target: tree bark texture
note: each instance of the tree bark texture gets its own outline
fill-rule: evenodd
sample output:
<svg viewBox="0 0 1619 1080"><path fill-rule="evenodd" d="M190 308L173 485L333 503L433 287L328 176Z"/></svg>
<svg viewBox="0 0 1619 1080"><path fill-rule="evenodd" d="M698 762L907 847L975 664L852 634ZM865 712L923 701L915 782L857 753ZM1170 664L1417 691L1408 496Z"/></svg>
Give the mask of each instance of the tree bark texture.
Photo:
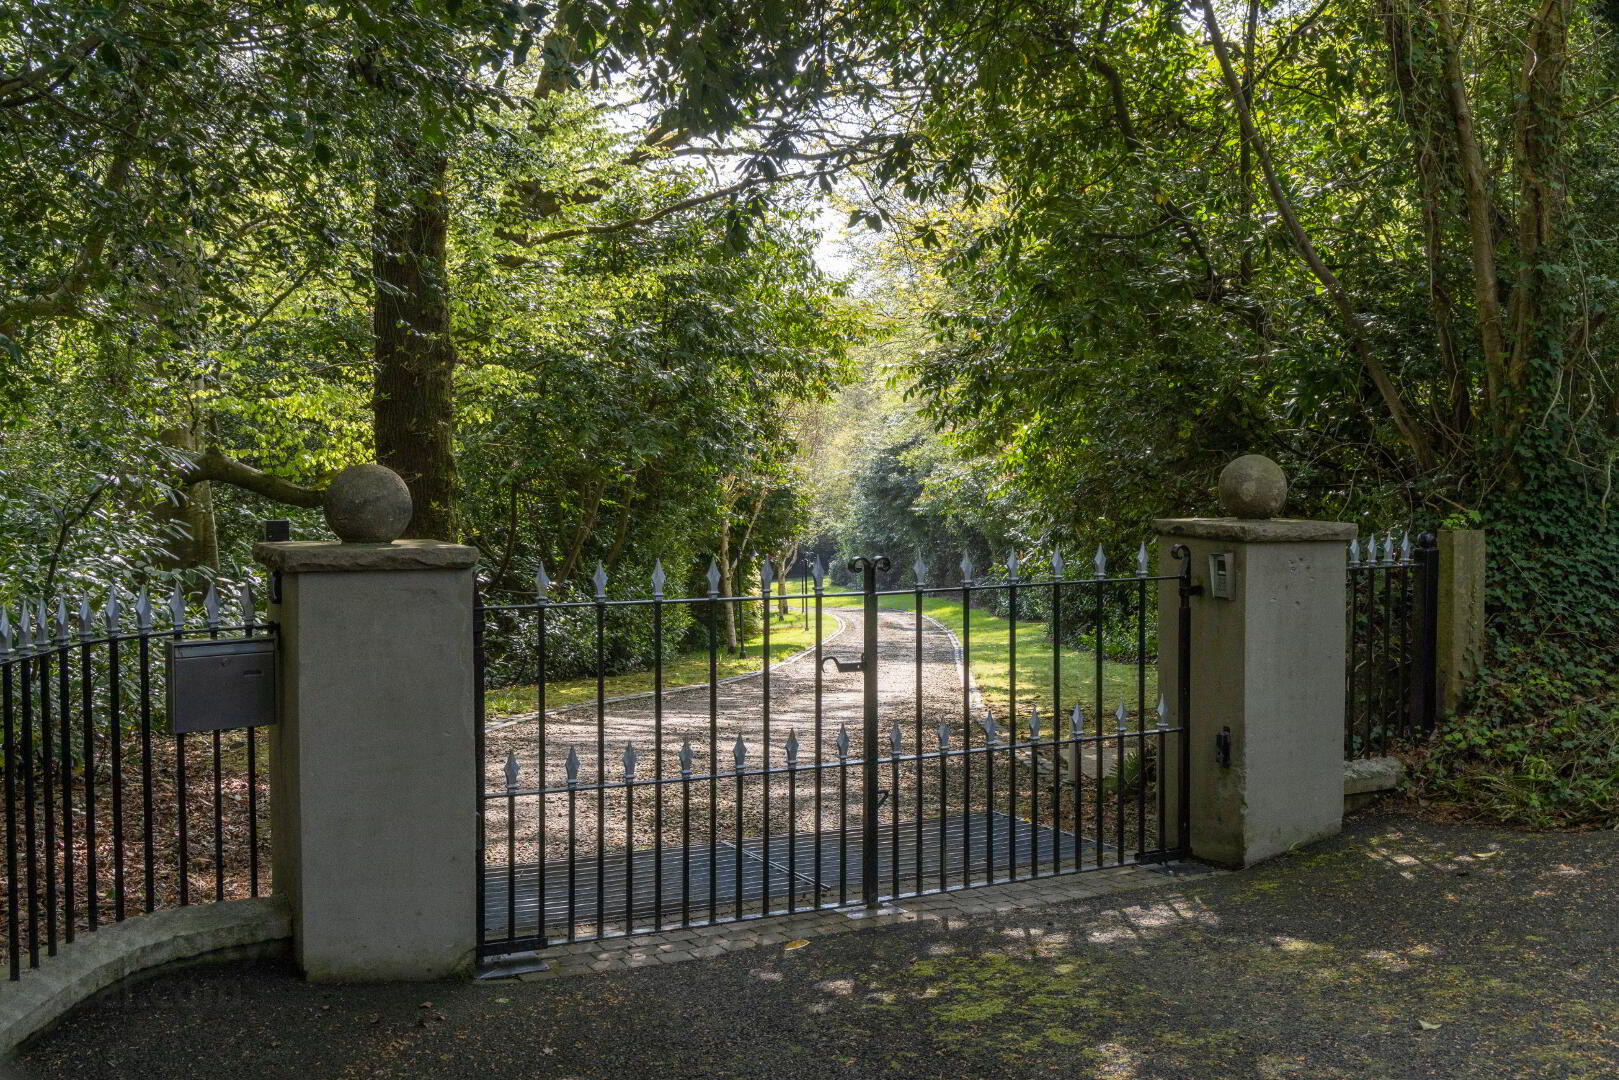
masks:
<svg viewBox="0 0 1619 1080"><path fill-rule="evenodd" d="M393 168L380 169L375 197L373 268L375 282L373 422L377 460L404 478L415 504L406 537L454 541L459 538L458 477L454 454L453 349L445 258L448 232L447 159L444 153L406 137L392 142Z"/></svg>

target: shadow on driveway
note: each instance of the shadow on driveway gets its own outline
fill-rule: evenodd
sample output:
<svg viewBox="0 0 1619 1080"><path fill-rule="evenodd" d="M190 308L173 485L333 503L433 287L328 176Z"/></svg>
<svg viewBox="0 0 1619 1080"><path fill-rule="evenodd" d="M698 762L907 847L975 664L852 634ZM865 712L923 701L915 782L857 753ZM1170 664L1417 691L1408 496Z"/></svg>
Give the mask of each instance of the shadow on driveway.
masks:
<svg viewBox="0 0 1619 1080"><path fill-rule="evenodd" d="M1265 1078L1537 1078L1613 1080L1619 1068L1619 834L1534 835L1373 815L1352 820L1342 837L1253 872L1174 882L1164 888L1002 916L890 926L831 937L787 953L778 945L622 974L550 981L337 987L305 985L285 966L257 964L196 969L154 979L87 1004L11 1066L29 1078L333 1078L396 1077L697 1078L1095 1077L1122 1080Z"/></svg>

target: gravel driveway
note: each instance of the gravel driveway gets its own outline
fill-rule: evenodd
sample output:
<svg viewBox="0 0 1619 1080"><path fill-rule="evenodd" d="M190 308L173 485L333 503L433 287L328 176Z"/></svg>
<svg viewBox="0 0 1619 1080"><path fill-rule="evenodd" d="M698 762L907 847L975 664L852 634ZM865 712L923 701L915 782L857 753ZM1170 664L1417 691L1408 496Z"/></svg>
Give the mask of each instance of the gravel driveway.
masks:
<svg viewBox="0 0 1619 1080"><path fill-rule="evenodd" d="M594 779L604 772L609 784L622 780L626 745L636 748L636 779L661 778L666 814L679 814L682 797L680 750L689 741L692 776L708 776L711 744L717 749L716 816L720 836L734 836L738 804L731 779L737 738L746 746L745 769L786 766L788 738L797 736L799 773L793 829L801 832L815 828L814 766L819 759L824 790L838 784L838 735L847 729L850 758L860 758L864 675L824 663L817 711L814 653L771 667L767 718L762 674L719 684L711 711L707 685L664 693L662 701L662 759L655 756L659 726L653 698L640 696L607 704L599 730L594 703L548 711L543 733L544 786L564 788L569 750L578 754L581 791L575 806L576 833L593 839L600 820L605 851L623 851L629 837L623 788L604 791L598 820ZM900 725L902 755L914 752L917 741L917 635L913 614L883 610L879 614L879 689L885 757L893 722ZM924 619L921 637L922 750L937 750L939 723L949 723L955 745L961 740L962 686L955 637L932 620ZM533 790L539 777L541 731L536 715L490 717L485 766L494 791L511 754L518 764L518 789ZM746 836L764 832L767 788L770 832L787 832L790 777L779 772L767 783L759 776L745 778L741 825ZM828 628L842 624L823 644L823 656L852 662L861 655L865 617L860 609L841 608L826 614ZM533 862L539 848L539 797L516 798L516 855L519 862ZM556 824L566 819L567 794L547 796L546 859L566 858L568 837ZM636 791L634 844L638 849L653 845L656 799L649 787ZM492 846L505 845L508 821L504 799L490 803L487 824ZM689 784L691 814L706 834L709 808L707 781ZM839 813L835 791L823 790L822 827L831 827ZM914 767L905 765L899 781L914 811L917 780ZM850 769L850 814L859 814L858 768ZM675 843L677 825L666 818L664 843Z"/></svg>

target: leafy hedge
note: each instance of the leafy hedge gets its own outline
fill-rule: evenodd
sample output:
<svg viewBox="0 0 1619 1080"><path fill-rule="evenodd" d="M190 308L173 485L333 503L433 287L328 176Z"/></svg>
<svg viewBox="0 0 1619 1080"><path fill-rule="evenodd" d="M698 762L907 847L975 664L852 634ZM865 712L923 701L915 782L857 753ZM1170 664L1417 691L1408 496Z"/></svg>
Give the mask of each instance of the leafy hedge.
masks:
<svg viewBox="0 0 1619 1080"><path fill-rule="evenodd" d="M1530 463L1538 482L1524 484L1521 495L1475 523L1489 527L1488 603L1490 615L1486 663L1479 679L1457 716L1447 718L1414 774L1416 791L1427 798L1459 801L1484 817L1532 827L1619 827L1619 666L1614 660L1619 633L1619 590L1613 569L1619 565L1619 535L1606 508L1556 456L1547 452Z"/></svg>
<svg viewBox="0 0 1619 1080"><path fill-rule="evenodd" d="M1101 623L1101 651L1106 659L1122 662L1136 662L1139 648L1138 635L1137 591L1123 586L1108 586L1104 593L1104 611ZM1095 652L1097 645L1094 592L1088 588L1072 586L1060 589L1061 620L1060 633L1062 645L1085 652ZM1032 560L1020 567L1020 579L1035 582L1017 590L1017 613L1020 621L1039 621L1051 625L1053 604L1051 587L1038 583L1051 575L1049 563ZM1011 594L1007 588L991 588L976 592L974 607L1004 619L1010 616ZM1146 656L1149 662L1157 655L1157 583L1148 583L1146 602ZM1008 579L1004 568L999 568L979 576L976 583L985 586L1003 586ZM1064 576L1075 577L1075 571L1068 567Z"/></svg>

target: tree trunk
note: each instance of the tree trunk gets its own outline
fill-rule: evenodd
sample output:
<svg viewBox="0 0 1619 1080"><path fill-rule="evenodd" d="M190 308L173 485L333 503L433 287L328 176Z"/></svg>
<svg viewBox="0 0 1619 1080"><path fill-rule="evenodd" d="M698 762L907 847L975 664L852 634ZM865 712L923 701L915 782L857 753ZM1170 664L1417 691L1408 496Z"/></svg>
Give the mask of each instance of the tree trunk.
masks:
<svg viewBox="0 0 1619 1080"><path fill-rule="evenodd" d="M1235 106L1242 138L1250 145L1264 177L1269 194L1297 253L1322 286L1327 298L1336 311L1363 370L1378 391L1395 426L1408 445L1420 471L1429 472L1436 464L1432 446L1424 430L1414 422L1397 388L1373 350L1360 317L1346 290L1322 257L1298 217L1283 186L1266 142L1261 138L1251 112L1251 104L1234 67L1211 0L1201 0L1210 40L1223 80Z"/></svg>
<svg viewBox="0 0 1619 1080"><path fill-rule="evenodd" d="M723 601L734 595L734 567L730 556L730 528L728 519L720 534L718 561L720 572L720 595ZM729 653L733 655L737 653L739 645L736 612L736 604L726 602L722 604L724 614L726 646Z"/></svg>
<svg viewBox="0 0 1619 1080"><path fill-rule="evenodd" d="M405 479L415 506L406 537L452 540L459 539L458 482L453 443L453 380L455 356L451 338L448 287L445 262L448 226L447 157L409 137L393 140L391 166L379 169L374 205L375 223L373 270L375 279L373 420L377 459Z"/></svg>
<svg viewBox="0 0 1619 1080"><path fill-rule="evenodd" d="M219 565L217 530L209 479L192 479L189 475L176 484L174 500L157 507L156 517L184 531L184 536L176 536L168 544L168 565L176 569L191 569L201 567L217 570ZM195 426L173 428L163 431L160 437L166 445L190 452L197 452L200 440Z"/></svg>
<svg viewBox="0 0 1619 1080"><path fill-rule="evenodd" d="M1510 345L1502 405L1504 442L1510 450L1522 434L1534 410L1541 405L1540 394L1529 393L1533 361L1550 359L1567 341L1567 316L1562 313L1561 293L1566 287L1558 273L1545 265L1556 260L1547 252L1561 244L1563 211L1567 198L1567 74L1572 0L1542 0L1528 28L1517 115L1514 119L1513 144L1518 185L1515 278L1507 318Z"/></svg>

